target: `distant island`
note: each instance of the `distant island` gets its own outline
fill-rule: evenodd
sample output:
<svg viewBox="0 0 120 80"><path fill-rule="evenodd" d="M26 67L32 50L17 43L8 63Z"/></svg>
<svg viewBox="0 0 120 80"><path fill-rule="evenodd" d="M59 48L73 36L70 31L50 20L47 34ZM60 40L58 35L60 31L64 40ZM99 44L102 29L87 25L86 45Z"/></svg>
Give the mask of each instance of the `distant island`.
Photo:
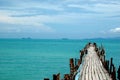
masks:
<svg viewBox="0 0 120 80"><path fill-rule="evenodd" d="M24 39L33 39L30 37L26 37L28 38L21 38Z"/></svg>
<svg viewBox="0 0 120 80"><path fill-rule="evenodd" d="M98 40L107 39L120 39L120 37L111 37L103 38L99 37L101 38L87 38L83 40L97 40L100 39Z"/></svg>
<svg viewBox="0 0 120 80"><path fill-rule="evenodd" d="M67 38L62 38L62 40L70 40Z"/></svg>

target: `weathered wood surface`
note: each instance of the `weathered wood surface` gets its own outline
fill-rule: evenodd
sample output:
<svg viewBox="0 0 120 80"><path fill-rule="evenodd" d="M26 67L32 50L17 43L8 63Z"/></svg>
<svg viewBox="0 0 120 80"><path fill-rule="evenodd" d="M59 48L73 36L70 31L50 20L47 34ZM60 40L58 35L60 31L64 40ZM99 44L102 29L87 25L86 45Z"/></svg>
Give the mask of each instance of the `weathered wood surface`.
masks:
<svg viewBox="0 0 120 80"><path fill-rule="evenodd" d="M112 80L108 73L105 69L102 63L97 54L95 50L95 46L91 45L87 48L88 53L87 51L87 53L83 58L82 64L82 68L80 72L80 75L78 80Z"/></svg>

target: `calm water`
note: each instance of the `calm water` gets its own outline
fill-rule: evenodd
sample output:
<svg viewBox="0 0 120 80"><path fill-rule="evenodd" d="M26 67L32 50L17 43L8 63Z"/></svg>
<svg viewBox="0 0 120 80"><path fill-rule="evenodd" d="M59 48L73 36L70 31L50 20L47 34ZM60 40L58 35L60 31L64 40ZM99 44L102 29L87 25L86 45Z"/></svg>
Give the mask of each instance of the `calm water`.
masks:
<svg viewBox="0 0 120 80"><path fill-rule="evenodd" d="M103 45L106 50L107 59L108 59L113 56L115 65L118 69L118 67L120 64L120 40L110 39L109 41L108 39L104 40L100 39L94 40L34 40L30 39L32 40L12 39L0 39L0 80L42 80L45 78L43 77L48 77L52 79L52 74L60 72L62 75L66 73L69 73L69 58L73 57L74 58L79 58L79 50L83 48L87 42L91 41L93 42L97 42L99 46L100 45L103 44Z"/></svg>

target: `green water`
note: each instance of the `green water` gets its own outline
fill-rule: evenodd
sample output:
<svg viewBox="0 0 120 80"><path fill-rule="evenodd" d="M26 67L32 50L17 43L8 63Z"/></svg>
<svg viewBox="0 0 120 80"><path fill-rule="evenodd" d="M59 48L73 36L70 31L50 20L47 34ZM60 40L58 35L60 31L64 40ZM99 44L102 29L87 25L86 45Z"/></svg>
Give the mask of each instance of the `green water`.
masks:
<svg viewBox="0 0 120 80"><path fill-rule="evenodd" d="M87 40L48 40L30 39L0 39L0 80L42 80L46 77L52 79L52 74L55 74L59 72L61 73L61 75L68 73L69 73L69 58L73 57L74 58L79 58L79 50L83 48L84 47L86 43L91 41L93 42L97 42L98 45L102 45L100 44L102 43L106 51L106 55L107 59L111 59L109 58L113 57L115 65L118 69L118 67L120 64L120 40L116 39L105 39Z"/></svg>

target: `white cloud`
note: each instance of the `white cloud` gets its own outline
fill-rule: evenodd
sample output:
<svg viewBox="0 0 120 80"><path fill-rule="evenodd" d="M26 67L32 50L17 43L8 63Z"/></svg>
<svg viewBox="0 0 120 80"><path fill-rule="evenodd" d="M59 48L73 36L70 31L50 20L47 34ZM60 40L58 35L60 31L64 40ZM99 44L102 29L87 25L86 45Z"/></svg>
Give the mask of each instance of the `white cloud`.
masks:
<svg viewBox="0 0 120 80"><path fill-rule="evenodd" d="M19 10L19 9L26 9L27 10L27 9L36 9L36 8L39 8L40 9L56 10L56 11L60 11L63 10L63 7L61 6L61 4L58 3L56 3L56 1L54 1L52 4L51 2L48 1L42 1L40 0L40 1L33 1L33 0L14 0L12 1L12 0L11 1L8 1L8 0L5 1L6 2L6 4L3 4L4 6L2 6L0 5L0 8L2 8L2 9L8 9L9 10L9 9L15 10L16 9L17 10L18 9ZM1 2L1 1L0 1ZM1 4L2 4L2 3Z"/></svg>
<svg viewBox="0 0 120 80"><path fill-rule="evenodd" d="M79 22L79 24L82 23L87 23L93 20L102 20L107 16L112 16L116 15L120 13L120 4L118 3L113 4L111 3L106 4L104 3L98 3L88 4L84 3L84 4L79 3L78 4L79 0L64 0L67 2L77 2L75 3L64 3L55 4L54 2L54 6L52 3L47 2L43 3L29 2L25 3L21 2L17 7L10 7L11 9L0 10L0 22L3 23L14 24L28 26L34 26L32 27L28 27L26 28L30 28L34 30L33 28L36 28L36 32L42 31L46 31L50 32L55 30L51 28L52 27L46 25L46 23L50 23L69 24L74 24ZM103 13L105 14L97 14L89 13L73 12L71 8L71 12L67 12L68 7L70 9L71 7L78 8L83 8L81 9L91 11ZM32 14L39 13L45 10L46 9L48 9L53 11L54 10L58 11L58 14L55 14L51 15L48 13L47 15L43 13L43 15L38 15L28 16L27 15ZM19 17L15 16L14 17L11 15L17 15L19 16ZM15 30L11 28L7 30ZM17 32L22 31L16 29ZM20 16L19 15L26 15L26 16ZM38 11L34 11L35 8ZM98 1L96 0L91 0L94 1ZM79 1L83 1L85 0L81 0ZM68 5L67 7L65 6ZM30 13L29 11L30 9ZM59 12L60 10L60 14Z"/></svg>
<svg viewBox="0 0 120 80"><path fill-rule="evenodd" d="M29 25L38 26L45 23L69 23L70 25L71 22L75 22L77 20L78 22L78 19L89 18L88 16L90 16L90 14L86 14L74 13L68 13L66 12L61 14L51 15L42 15L28 16L14 17L10 15L16 15L14 14L19 15L21 14L19 12L7 11L2 12L4 11L0 11L0 22L5 23L14 24ZM22 14L24 14L23 12Z"/></svg>
<svg viewBox="0 0 120 80"><path fill-rule="evenodd" d="M96 3L92 4L68 4L68 7L78 8L81 9L81 8L85 10L91 11L99 13L103 13L102 14L104 13L105 16L110 15L118 15L120 12L120 4L118 3L115 4L111 3L106 4L104 3Z"/></svg>
<svg viewBox="0 0 120 80"><path fill-rule="evenodd" d="M54 5L49 3L27 3L27 4L26 3L23 3L20 6L25 8L41 8L41 9L49 9L50 10L62 11L62 10L65 10L60 5ZM29 4L28 6L27 4ZM26 5L27 5L27 6Z"/></svg>
<svg viewBox="0 0 120 80"><path fill-rule="evenodd" d="M38 32L42 31L47 32L52 32L55 30L53 29L50 27L49 27L42 22L42 18L36 16L30 17L11 17L9 12L7 15L7 12L5 13L6 12L2 13L1 11L0 16L0 23L2 23L14 25L22 25L18 27L17 26L15 27L10 27L12 26L1 28L1 31L14 32L12 31L17 32L19 32L23 30L28 30L26 29L31 30L35 31L33 32Z"/></svg>
<svg viewBox="0 0 120 80"><path fill-rule="evenodd" d="M120 27L112 29L110 29L110 32L116 33L120 33Z"/></svg>

